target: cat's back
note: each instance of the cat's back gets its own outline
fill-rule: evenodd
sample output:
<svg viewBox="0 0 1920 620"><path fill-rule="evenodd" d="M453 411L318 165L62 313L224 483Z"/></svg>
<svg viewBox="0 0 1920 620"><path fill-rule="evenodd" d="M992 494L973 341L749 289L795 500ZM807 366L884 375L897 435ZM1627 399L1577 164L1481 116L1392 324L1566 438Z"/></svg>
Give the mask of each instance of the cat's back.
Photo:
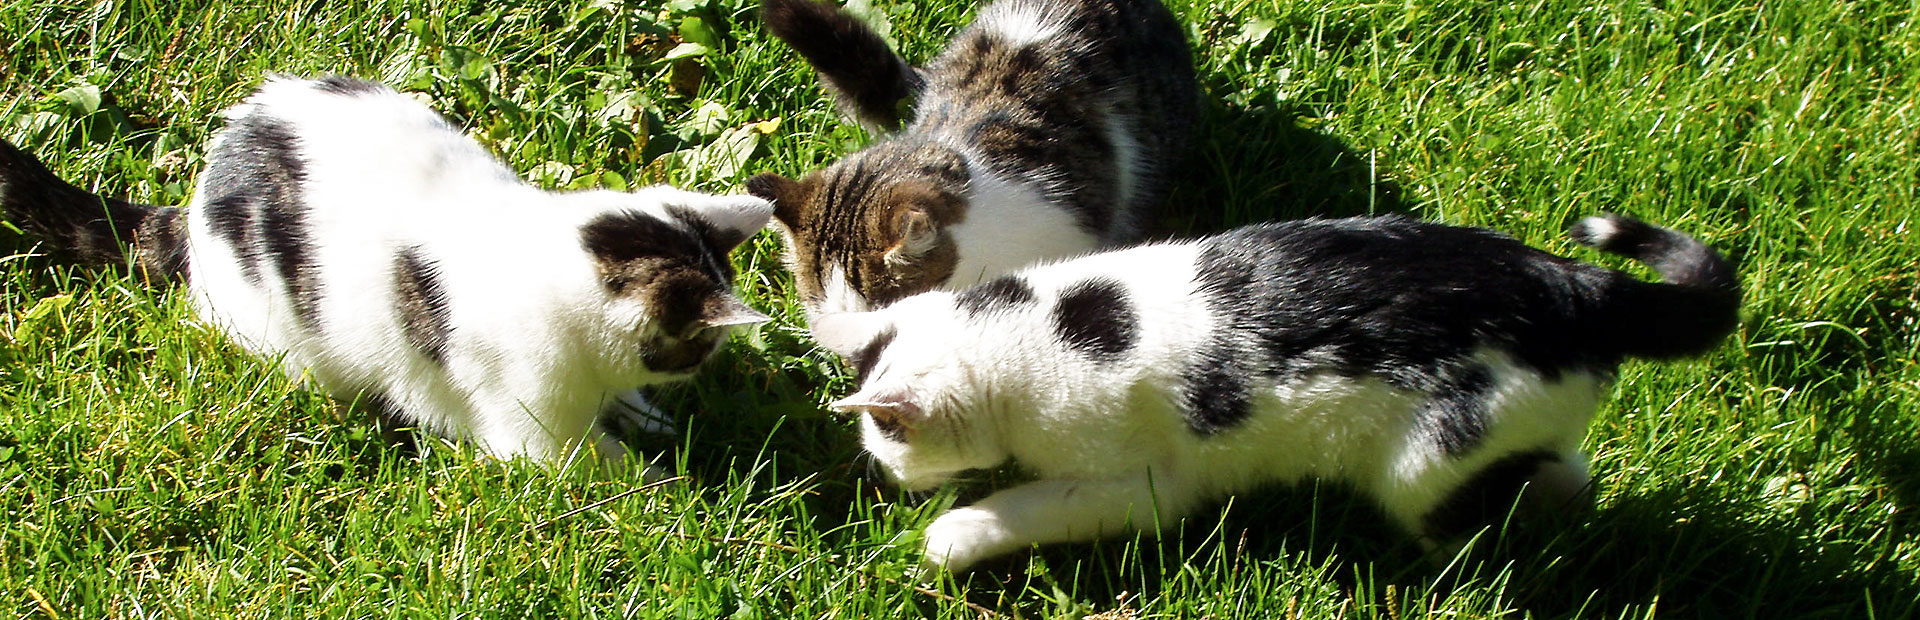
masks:
<svg viewBox="0 0 1920 620"><path fill-rule="evenodd" d="M491 154L423 102L378 83L338 75L315 80L276 78L266 81L254 95L228 113L231 128L258 125L276 127L292 143L307 183L328 189L370 188L398 197L410 193L441 194L467 183L519 185L519 179ZM244 143L226 154L245 164L254 159Z"/></svg>
<svg viewBox="0 0 1920 620"><path fill-rule="evenodd" d="M1391 217L1301 220L1244 227L1206 240L1196 256L1198 288L1233 340L1259 344L1250 351L1269 375L1294 376L1327 370L1349 375L1374 374L1412 385L1427 371L1491 347L1518 356L1545 372L1613 363L1580 340L1592 315L1592 284L1604 276L1601 270L1539 250L1497 232Z"/></svg>

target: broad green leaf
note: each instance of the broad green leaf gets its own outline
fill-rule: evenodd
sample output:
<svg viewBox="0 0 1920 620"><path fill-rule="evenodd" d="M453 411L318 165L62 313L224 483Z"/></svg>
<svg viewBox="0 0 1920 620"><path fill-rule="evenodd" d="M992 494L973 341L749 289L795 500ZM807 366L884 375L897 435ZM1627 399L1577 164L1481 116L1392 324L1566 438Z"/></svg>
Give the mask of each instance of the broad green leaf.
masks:
<svg viewBox="0 0 1920 620"><path fill-rule="evenodd" d="M101 109L102 93L97 86L83 83L63 90L53 96L66 104L71 115L76 117L89 115Z"/></svg>

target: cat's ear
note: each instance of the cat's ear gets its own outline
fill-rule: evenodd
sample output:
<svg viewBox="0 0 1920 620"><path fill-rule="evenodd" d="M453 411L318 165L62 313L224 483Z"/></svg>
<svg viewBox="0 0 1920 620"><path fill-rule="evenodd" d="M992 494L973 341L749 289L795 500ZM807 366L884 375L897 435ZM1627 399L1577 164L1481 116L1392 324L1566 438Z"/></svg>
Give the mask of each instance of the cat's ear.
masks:
<svg viewBox="0 0 1920 620"><path fill-rule="evenodd" d="M745 184L748 193L773 203L773 216L790 231L799 229L809 195L804 183L773 173L762 173L749 178Z"/></svg>
<svg viewBox="0 0 1920 620"><path fill-rule="evenodd" d="M674 215L684 220L700 233L711 246L722 252L728 251L750 238L767 225L773 211L772 205L764 199L749 195L722 195L718 196L708 196L688 209L677 208L673 210Z"/></svg>
<svg viewBox="0 0 1920 620"><path fill-rule="evenodd" d="M829 409L841 413L857 413L871 415L882 428L895 427L911 428L924 418L924 411L915 401L916 397L903 388L865 390L827 405Z"/></svg>
<svg viewBox="0 0 1920 620"><path fill-rule="evenodd" d="M753 324L770 321L772 318L752 308L733 294L717 296L702 307L698 321L701 326L709 328Z"/></svg>
<svg viewBox="0 0 1920 620"><path fill-rule="evenodd" d="M878 311L857 312L822 313L811 317L810 328L813 339L823 347L847 359L853 359L890 327Z"/></svg>
<svg viewBox="0 0 1920 620"><path fill-rule="evenodd" d="M938 229L932 217L927 211L917 208L908 208L900 211L895 217L895 228L898 232L898 241L888 249L883 259L890 265L899 265L913 263L936 247L938 239Z"/></svg>

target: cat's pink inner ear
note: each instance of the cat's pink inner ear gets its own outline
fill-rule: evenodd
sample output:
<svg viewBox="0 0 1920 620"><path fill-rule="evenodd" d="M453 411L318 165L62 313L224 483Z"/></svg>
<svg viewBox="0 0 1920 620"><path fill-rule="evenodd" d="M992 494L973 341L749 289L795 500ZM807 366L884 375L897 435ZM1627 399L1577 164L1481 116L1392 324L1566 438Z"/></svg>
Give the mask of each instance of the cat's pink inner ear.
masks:
<svg viewBox="0 0 1920 620"><path fill-rule="evenodd" d="M885 258L890 262L910 262L926 253L933 248L938 237L936 226L931 216L926 211L917 208L906 210L899 214L897 225L900 238L887 252Z"/></svg>
<svg viewBox="0 0 1920 620"><path fill-rule="evenodd" d="M822 313L811 317L811 330L813 339L823 347L845 358L851 358L874 339L886 327L886 322L876 312Z"/></svg>

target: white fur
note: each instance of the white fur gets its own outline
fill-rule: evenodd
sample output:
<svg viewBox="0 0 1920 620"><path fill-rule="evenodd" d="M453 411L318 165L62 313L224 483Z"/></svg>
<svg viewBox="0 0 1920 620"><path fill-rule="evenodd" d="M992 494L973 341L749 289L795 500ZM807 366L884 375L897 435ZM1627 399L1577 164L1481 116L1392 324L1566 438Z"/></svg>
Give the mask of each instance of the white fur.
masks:
<svg viewBox="0 0 1920 620"><path fill-rule="evenodd" d="M867 311L870 307L867 301L850 282L843 266L832 262L825 271L822 281L823 298L821 306L823 313L843 313Z"/></svg>
<svg viewBox="0 0 1920 620"><path fill-rule="evenodd" d="M920 409L905 443L887 438L871 416L862 416L863 444L900 484L912 490L937 486L961 471L1015 461L1037 479L941 515L925 531L928 566L958 571L984 558L1042 543L1084 540L1131 531L1155 532L1204 503L1266 484L1316 478L1352 483L1409 528L1471 474L1501 455L1546 445L1570 459L1562 472L1543 472L1563 493L1585 482L1578 444L1605 380L1572 372L1553 382L1491 350L1476 357L1492 369L1489 434L1465 455L1449 456L1415 425L1415 411L1426 397L1373 379L1324 374L1255 386L1250 416L1212 437L1190 430L1180 409L1180 375L1217 320L1194 284L1195 243L1168 243L1104 253L1020 272L1038 298L991 321L971 320L954 305L955 293L924 293L871 313L825 317L814 325L818 341L848 355L888 328L896 332L859 392L835 404L842 410L860 410L859 403L908 401ZM1124 283L1137 316L1138 340L1120 362L1096 362L1058 342L1050 313L1063 287L1098 276Z"/></svg>
<svg viewBox="0 0 1920 620"><path fill-rule="evenodd" d="M581 242L580 226L604 212L633 209L672 223L666 204L686 205L719 226L756 230L772 213L767 202L749 196L711 196L661 186L625 193L602 191L556 194L533 188L418 102L397 93L336 95L301 80L275 79L229 114L233 119L260 114L279 120L296 134L305 161L308 238L323 289L318 334L300 325L278 276L267 275L268 291L248 282L228 242L212 232L204 214L206 187L189 208L190 286L197 312L258 355L279 359L290 375L309 378L343 397L375 389L421 426L446 435L472 438L490 455L559 459L576 450L617 447L600 434L594 420L610 398L633 386L681 378L646 371L636 357L647 310L636 301L607 295ZM411 245L437 264L453 325L444 369L409 345L395 307L395 252Z"/></svg>
<svg viewBox="0 0 1920 620"><path fill-rule="evenodd" d="M1088 252L1100 246L1100 240L1084 230L1076 223L1072 214L1050 201L1032 184L1005 179L982 165L971 165L970 204L964 221L946 228L959 249L957 265L945 286L954 289L965 288L1030 265L1037 261L1064 259Z"/></svg>
<svg viewBox="0 0 1920 620"><path fill-rule="evenodd" d="M1050 13L1045 7L1030 3L993 3L982 9L982 14L976 22L977 26L993 33L1009 44L1015 46L1026 46L1044 42L1060 35L1062 27L1062 17Z"/></svg>

